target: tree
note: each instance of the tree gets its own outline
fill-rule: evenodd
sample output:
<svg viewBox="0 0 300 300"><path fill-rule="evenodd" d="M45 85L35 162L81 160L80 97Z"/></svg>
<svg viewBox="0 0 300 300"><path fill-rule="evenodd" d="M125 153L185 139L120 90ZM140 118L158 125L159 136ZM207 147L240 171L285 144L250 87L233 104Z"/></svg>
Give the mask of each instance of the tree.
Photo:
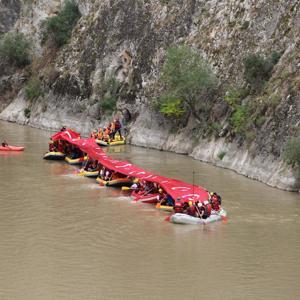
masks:
<svg viewBox="0 0 300 300"><path fill-rule="evenodd" d="M18 67L23 67L30 64L30 43L23 33L8 32L2 37L0 41L0 59L5 62Z"/></svg>
<svg viewBox="0 0 300 300"><path fill-rule="evenodd" d="M160 111L169 116L173 116L177 117L190 110L196 119L200 120L198 109L202 101L207 98L211 91L214 90L217 84L217 79L206 61L194 50L186 46L168 48L166 58L162 71L161 80L165 87L165 91L159 100Z"/></svg>

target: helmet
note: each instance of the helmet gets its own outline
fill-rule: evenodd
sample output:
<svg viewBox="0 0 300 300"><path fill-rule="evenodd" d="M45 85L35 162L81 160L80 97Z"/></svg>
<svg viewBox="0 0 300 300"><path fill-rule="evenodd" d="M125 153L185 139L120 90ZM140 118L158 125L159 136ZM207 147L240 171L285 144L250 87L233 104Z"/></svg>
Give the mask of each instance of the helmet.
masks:
<svg viewBox="0 0 300 300"><path fill-rule="evenodd" d="M188 202L189 206L192 206L194 204L192 203L194 202L190 201Z"/></svg>
<svg viewBox="0 0 300 300"><path fill-rule="evenodd" d="M209 204L210 203L206 200L202 203L205 205Z"/></svg>
<svg viewBox="0 0 300 300"><path fill-rule="evenodd" d="M160 193L164 192L163 191L161 188L157 191Z"/></svg>
<svg viewBox="0 0 300 300"><path fill-rule="evenodd" d="M202 203L200 201L198 204L198 207L202 207Z"/></svg>
<svg viewBox="0 0 300 300"><path fill-rule="evenodd" d="M139 181L138 177L137 179L136 177L133 181L134 183L138 183Z"/></svg>
<svg viewBox="0 0 300 300"><path fill-rule="evenodd" d="M213 192L208 193L212 196L213 194L214 196L214 192Z"/></svg>

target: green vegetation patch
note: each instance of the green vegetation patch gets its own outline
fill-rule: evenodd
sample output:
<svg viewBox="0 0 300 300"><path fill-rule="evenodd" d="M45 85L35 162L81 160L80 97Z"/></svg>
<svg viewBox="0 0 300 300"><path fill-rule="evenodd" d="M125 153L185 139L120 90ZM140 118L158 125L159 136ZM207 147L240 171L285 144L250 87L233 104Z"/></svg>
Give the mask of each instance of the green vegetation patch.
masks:
<svg viewBox="0 0 300 300"><path fill-rule="evenodd" d="M116 104L117 102L121 84L118 80L112 77L103 82L100 91L102 98L99 102L100 104L100 108L105 112L111 112L115 110L116 108Z"/></svg>
<svg viewBox="0 0 300 300"><path fill-rule="evenodd" d="M164 85L165 91L159 99L158 102L158 106L160 111L167 116L172 117L177 117L190 110L197 118L197 108L207 96L211 90L215 89L217 83L217 79L208 64L201 55L188 46L171 47L167 50L165 62L162 70L162 74L160 78L162 84Z"/></svg>
<svg viewBox="0 0 300 300"><path fill-rule="evenodd" d="M251 89L257 93L261 91L265 84L270 78L272 73L273 67L277 64L279 60L281 55L277 52L273 52L270 56L266 58L260 54L251 54L246 57L244 61L244 78L246 82L250 85Z"/></svg>
<svg viewBox="0 0 300 300"><path fill-rule="evenodd" d="M43 42L49 41L52 42L55 47L60 47L67 43L71 36L74 27L81 16L80 12L77 6L73 0L69 0L65 2L65 3L62 9L59 14L46 20L44 24Z"/></svg>
<svg viewBox="0 0 300 300"><path fill-rule="evenodd" d="M25 94L27 99L29 100L33 100L38 98L38 97L43 95L43 89L41 81L38 78L34 77L30 79L30 80L25 87Z"/></svg>
<svg viewBox="0 0 300 300"><path fill-rule="evenodd" d="M287 143L284 153L284 159L287 163L293 167L300 167L300 137L293 137L295 138L290 138Z"/></svg>
<svg viewBox="0 0 300 300"><path fill-rule="evenodd" d="M30 42L23 33L18 33L10 32L2 36L0 42L0 61L4 61L17 67L23 67L30 64Z"/></svg>

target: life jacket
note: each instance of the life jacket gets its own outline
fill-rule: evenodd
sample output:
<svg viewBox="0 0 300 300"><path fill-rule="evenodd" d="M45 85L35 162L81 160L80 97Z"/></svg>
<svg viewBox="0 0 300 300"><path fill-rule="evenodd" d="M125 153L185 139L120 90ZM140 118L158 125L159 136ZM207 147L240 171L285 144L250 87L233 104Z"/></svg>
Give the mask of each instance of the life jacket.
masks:
<svg viewBox="0 0 300 300"><path fill-rule="evenodd" d="M119 120L116 120L115 123L115 130L117 130L121 128L121 124Z"/></svg>
<svg viewBox="0 0 300 300"><path fill-rule="evenodd" d="M205 208L204 214L207 218L208 217L211 215L212 205L211 204L208 204L204 205L204 210Z"/></svg>
<svg viewBox="0 0 300 300"><path fill-rule="evenodd" d="M64 152L63 147L63 145L59 142L57 148L59 153L60 152Z"/></svg>
<svg viewBox="0 0 300 300"><path fill-rule="evenodd" d="M213 195L211 199L212 205L211 205L213 210L218 211L220 210L220 205L218 199L219 198L215 195Z"/></svg>
<svg viewBox="0 0 300 300"><path fill-rule="evenodd" d="M103 132L101 128L98 132L97 137L97 138L101 140L103 137Z"/></svg>
<svg viewBox="0 0 300 300"><path fill-rule="evenodd" d="M110 124L111 132L114 132L115 130L115 123L113 122Z"/></svg>
<svg viewBox="0 0 300 300"><path fill-rule="evenodd" d="M196 209L194 205L190 206L187 210L187 214L191 216L195 217L196 213Z"/></svg>
<svg viewBox="0 0 300 300"><path fill-rule="evenodd" d="M182 213L183 212L183 208L180 203L176 203L174 207L174 212L177 213Z"/></svg>

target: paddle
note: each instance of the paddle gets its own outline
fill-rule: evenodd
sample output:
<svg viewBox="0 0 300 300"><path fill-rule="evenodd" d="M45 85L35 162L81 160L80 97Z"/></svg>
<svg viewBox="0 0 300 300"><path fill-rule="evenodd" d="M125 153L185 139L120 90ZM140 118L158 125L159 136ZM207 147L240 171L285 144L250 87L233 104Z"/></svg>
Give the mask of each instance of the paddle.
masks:
<svg viewBox="0 0 300 300"><path fill-rule="evenodd" d="M122 186L121 190L124 191L131 190L131 187L123 186Z"/></svg>

